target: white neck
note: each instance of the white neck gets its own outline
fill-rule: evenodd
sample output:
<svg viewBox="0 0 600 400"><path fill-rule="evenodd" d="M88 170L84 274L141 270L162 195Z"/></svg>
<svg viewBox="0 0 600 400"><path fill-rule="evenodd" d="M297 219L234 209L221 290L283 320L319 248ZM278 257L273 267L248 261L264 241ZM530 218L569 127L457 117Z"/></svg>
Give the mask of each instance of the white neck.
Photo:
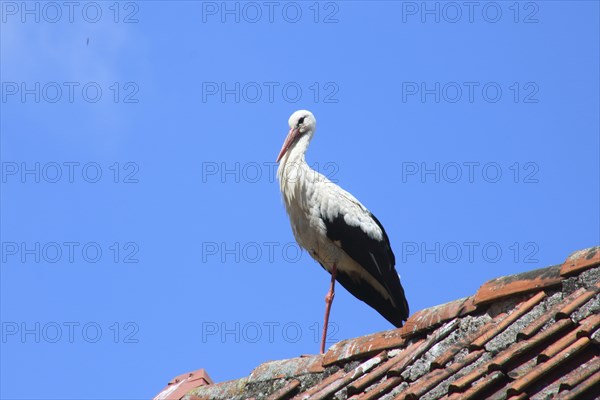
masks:
<svg viewBox="0 0 600 400"><path fill-rule="evenodd" d="M310 141L310 135L303 135L290 147L282 159L280 164L280 168L288 163L305 163L305 154L308 148Z"/></svg>
<svg viewBox="0 0 600 400"><path fill-rule="evenodd" d="M291 146L281 160L277 172L280 188L286 202L289 203L295 196L295 192L301 184L306 182L306 180L310 175L311 170L305 160L305 153L309 144L311 135L303 135Z"/></svg>

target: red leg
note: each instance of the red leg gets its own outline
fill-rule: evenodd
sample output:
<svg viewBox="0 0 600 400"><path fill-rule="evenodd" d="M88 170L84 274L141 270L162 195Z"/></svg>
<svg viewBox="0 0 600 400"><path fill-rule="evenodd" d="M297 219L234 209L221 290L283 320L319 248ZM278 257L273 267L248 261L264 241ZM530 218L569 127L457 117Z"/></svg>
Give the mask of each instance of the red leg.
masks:
<svg viewBox="0 0 600 400"><path fill-rule="evenodd" d="M325 297L326 305L322 337L321 345L320 349L320 353L323 354L325 350L325 344L326 340L329 317L330 312L335 293L335 281L337 270L336 264L334 262L331 274L331 282L329 291Z"/></svg>

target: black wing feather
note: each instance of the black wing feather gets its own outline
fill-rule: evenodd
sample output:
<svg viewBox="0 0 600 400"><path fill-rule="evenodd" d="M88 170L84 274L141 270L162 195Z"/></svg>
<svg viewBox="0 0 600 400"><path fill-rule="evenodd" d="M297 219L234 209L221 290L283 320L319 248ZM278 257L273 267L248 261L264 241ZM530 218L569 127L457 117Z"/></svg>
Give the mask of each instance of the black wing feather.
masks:
<svg viewBox="0 0 600 400"><path fill-rule="evenodd" d="M332 219L323 218L327 231L327 237L333 241L339 241L343 250L360 265L377 281L386 289L392 299L393 303L386 299L374 288L366 282L354 280L340 268L337 269L337 280L354 296L371 306L396 327L402 326L402 322L408 318L409 308L399 277L395 269L395 257L391 248L388 237L383 227L374 215L369 213L370 217L374 220L383 232L383 240L373 239L358 226L350 226L345 222L343 214L339 214Z"/></svg>

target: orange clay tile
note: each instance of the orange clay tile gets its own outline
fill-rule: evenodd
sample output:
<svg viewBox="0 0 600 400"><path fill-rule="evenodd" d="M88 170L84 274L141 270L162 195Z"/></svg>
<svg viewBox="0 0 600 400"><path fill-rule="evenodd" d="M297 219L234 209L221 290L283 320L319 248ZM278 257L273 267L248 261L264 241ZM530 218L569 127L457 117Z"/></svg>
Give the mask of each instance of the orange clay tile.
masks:
<svg viewBox="0 0 600 400"><path fill-rule="evenodd" d="M514 359L519 357L535 347L542 344L560 331L574 324L569 320L563 320L554 325L532 338L524 342L519 343L513 347L510 347L499 353L493 358L486 363L480 366L474 370L451 383L449 387L449 393L459 392L465 390L469 385L483 376L488 372L499 370L504 370L504 366Z"/></svg>
<svg viewBox="0 0 600 400"><path fill-rule="evenodd" d="M577 386L582 382L592 375L600 370L600 357L596 356L587 362L565 376L559 387L559 391L567 390L571 390Z"/></svg>
<svg viewBox="0 0 600 400"><path fill-rule="evenodd" d="M397 376L395 377L390 377L374 386L367 392L362 395L358 396L358 400L370 400L377 399L395 388L403 381L403 377Z"/></svg>
<svg viewBox="0 0 600 400"><path fill-rule="evenodd" d="M385 360L386 356L386 352L382 352L375 357L369 359L350 371L340 378L319 390L311 396L311 400L322 400L328 398L339 390L366 373Z"/></svg>
<svg viewBox="0 0 600 400"><path fill-rule="evenodd" d="M486 369L482 366L478 367L480 368L475 368L474 370L460 378L451 383L448 389L449 393L454 393L466 390L469 385L480 378L487 373Z"/></svg>
<svg viewBox="0 0 600 400"><path fill-rule="evenodd" d="M360 392L371 384L385 375L388 371L391 368L402 361L406 357L418 346L422 343L422 340L412 344L405 349L402 350L401 353L378 366L372 371L348 385L348 394L354 394Z"/></svg>
<svg viewBox="0 0 600 400"><path fill-rule="evenodd" d="M466 315L475 311L476 309L472 297L468 297L426 309L417 312L410 317L402 329L403 337L407 337L431 328L442 323L453 319L459 316Z"/></svg>
<svg viewBox="0 0 600 400"><path fill-rule="evenodd" d="M295 400L307 399L315 393L344 376L345 372L342 368L340 370L334 373L322 381L317 385L311 388L306 391L299 394L292 398Z"/></svg>
<svg viewBox="0 0 600 400"><path fill-rule="evenodd" d="M545 375L549 374L553 370L573 356L577 354L585 348L590 342L590 338L584 337L578 340L574 343L557 354L552 358L534 368L528 373L513 382L507 389L507 395L517 395L524 391L525 389Z"/></svg>
<svg viewBox="0 0 600 400"><path fill-rule="evenodd" d="M396 365L389 370L388 374L394 376L400 375L406 366L410 364L426 352L435 344L447 337L458 326L460 321L457 319L448 323L447 323L435 331L418 347L411 353L409 357L406 357L404 361L397 365Z"/></svg>
<svg viewBox="0 0 600 400"><path fill-rule="evenodd" d="M419 398L450 376L455 374L463 368L475 362L484 352L483 350L479 350L466 355L461 361L453 363L445 368L435 370L411 384L410 388L410 392L414 397Z"/></svg>
<svg viewBox="0 0 600 400"><path fill-rule="evenodd" d="M573 389L568 391L561 392L555 399L562 400L571 400L578 399L582 398L582 395L588 393L592 391L594 387L596 388L600 386L600 372L596 372L581 383Z"/></svg>
<svg viewBox="0 0 600 400"><path fill-rule="evenodd" d="M564 276L578 273L584 270L592 267L600 263L600 247L599 246L577 251L571 254L563 264L559 273Z"/></svg>
<svg viewBox="0 0 600 400"><path fill-rule="evenodd" d="M405 340L402 338L400 329L395 329L348 340L342 341L332 346L323 357L322 365L325 367L338 363L344 362L358 358L376 354L387 349L401 347Z"/></svg>
<svg viewBox="0 0 600 400"><path fill-rule="evenodd" d="M280 400L286 398L299 388L301 384L299 380L294 379L289 382L283 387L266 398L266 400Z"/></svg>
<svg viewBox="0 0 600 400"><path fill-rule="evenodd" d="M578 330L579 332L579 336L590 336L600 324L600 314L593 314L579 322L579 326Z"/></svg>
<svg viewBox="0 0 600 400"><path fill-rule="evenodd" d="M502 370L506 364L531 350L534 347L542 345L556 334L565 329L574 325L571 320L561 320L542 332L527 340L517 344L515 346L509 347L497 355L489 362L488 367L489 370Z"/></svg>
<svg viewBox="0 0 600 400"><path fill-rule="evenodd" d="M554 318L559 319L567 318L576 310L582 305L588 301L596 295L596 291L592 290L588 290L583 292L578 296L559 310Z"/></svg>
<svg viewBox="0 0 600 400"><path fill-rule="evenodd" d="M535 340L529 340L531 341L522 342L508 348L498 354L491 360L487 364L487 370L490 371L505 370L505 366L511 362L521 357L529 352L534 346L538 344Z"/></svg>
<svg viewBox="0 0 600 400"><path fill-rule="evenodd" d="M487 342L500 333L510 325L534 307L546 297L546 295L543 291L538 293L526 301L517 306L516 310L515 310L491 329L475 340L470 346L471 349L478 349L483 347Z"/></svg>
<svg viewBox="0 0 600 400"><path fill-rule="evenodd" d="M489 376L482 379L468 390L458 397L464 400L475 399L479 399L481 398L480 394L497 383L505 379L505 375L501 372L498 371L493 373Z"/></svg>
<svg viewBox="0 0 600 400"><path fill-rule="evenodd" d="M575 342L578 338L578 330L573 330L548 347L541 353L537 356L537 363L539 364L544 362L548 360Z"/></svg>
<svg viewBox="0 0 600 400"><path fill-rule="evenodd" d="M507 400L522 400L529 399L529 396L525 393L521 393L520 395L512 396Z"/></svg>
<svg viewBox="0 0 600 400"><path fill-rule="evenodd" d="M481 326L477 331L470 335L457 342L453 345L448 347L448 349L431 362L430 370L443 367L445 365L458 353L462 350L466 348L474 339L481 336L490 329L497 323L495 319Z"/></svg>
<svg viewBox="0 0 600 400"><path fill-rule="evenodd" d="M526 339L530 337L534 334L540 329L558 313L562 309L567 306L585 292L587 290L584 288L580 288L562 300L562 302L557 303L520 332L517 333L517 340Z"/></svg>
<svg viewBox="0 0 600 400"><path fill-rule="evenodd" d="M483 284L475 295L474 300L475 305L486 303L510 296L518 294L541 290L541 289L560 284L563 279L560 275L560 266L544 268L515 275L493 279Z"/></svg>
<svg viewBox="0 0 600 400"><path fill-rule="evenodd" d="M321 365L322 355L313 355L315 356L304 357L282 360L265 362L254 369L251 373L248 379L249 382L293 377L306 374L323 372L325 370Z"/></svg>
<svg viewBox="0 0 600 400"><path fill-rule="evenodd" d="M176 398L178 399L182 397L189 391L198 387L212 384L213 382L204 369L200 369L195 371L179 375L171 380L163 391L155 397L155 400L171 399Z"/></svg>

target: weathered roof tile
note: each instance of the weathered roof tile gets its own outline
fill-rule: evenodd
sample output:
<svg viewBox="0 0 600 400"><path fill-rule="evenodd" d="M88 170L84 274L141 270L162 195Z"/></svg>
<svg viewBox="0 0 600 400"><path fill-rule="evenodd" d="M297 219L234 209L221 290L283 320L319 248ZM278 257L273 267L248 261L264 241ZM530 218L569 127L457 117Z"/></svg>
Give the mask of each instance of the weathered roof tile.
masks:
<svg viewBox="0 0 600 400"><path fill-rule="evenodd" d="M489 330L472 342L469 348L474 349L481 348L494 337L506 329L511 324L525 314L546 297L545 292L541 291L526 301L522 303L510 314L504 318Z"/></svg>
<svg viewBox="0 0 600 400"><path fill-rule="evenodd" d="M332 383L333 383L340 379L345 375L345 371L341 368L340 370L326 378L317 385L309 389L304 392L297 395L292 399L296 400L300 400L307 399L320 391Z"/></svg>
<svg viewBox="0 0 600 400"><path fill-rule="evenodd" d="M286 398L295 392L301 385L300 381L296 379L293 379L283 387L270 395L266 400L280 400Z"/></svg>
<svg viewBox="0 0 600 400"><path fill-rule="evenodd" d="M576 369L572 371L568 374L561 380L559 388L559 392L565 390L571 390L578 386L582 382L592 375L599 371L600 371L600 357L594 357L586 363L583 364Z"/></svg>
<svg viewBox="0 0 600 400"><path fill-rule="evenodd" d="M386 353L383 352L373 358L369 359L347 373L336 381L331 383L312 395L310 399L319 400L323 400L336 392L356 379L362 376L386 359Z"/></svg>
<svg viewBox="0 0 600 400"><path fill-rule="evenodd" d="M547 361L539 365L538 367L531 369L531 371L515 381L507 388L507 394L510 396L519 394L539 379L550 372L568 359L572 357L584 349L590 342L589 338L585 337L582 337Z"/></svg>
<svg viewBox="0 0 600 400"><path fill-rule="evenodd" d="M253 370L248 378L249 383L253 382L295 377L302 375L314 373L319 373L324 371L322 364L322 355L316 355L314 356L304 357L266 362L260 365Z"/></svg>
<svg viewBox="0 0 600 400"><path fill-rule="evenodd" d="M326 367L337 363L341 363L358 358L379 353L383 350L400 347L405 341L399 328L360 337L359 338L344 340L332 346L325 355L323 360L322 365Z"/></svg>
<svg viewBox="0 0 600 400"><path fill-rule="evenodd" d="M506 378L502 372L496 371L486 377L481 379L474 385L468 390L458 397L465 400L474 399L479 399L483 398L481 394L500 381Z"/></svg>
<svg viewBox="0 0 600 400"><path fill-rule="evenodd" d="M556 266L534 270L519 274L494 279L483 284L476 294L474 300L475 305L498 300L507 297L539 290L560 284L563 279L560 274L560 266Z"/></svg>
<svg viewBox="0 0 600 400"><path fill-rule="evenodd" d="M557 399L563 400L580 399L582 395L587 392L591 392L590 388L591 389L596 388L600 385L600 372L596 372L571 390L563 392Z"/></svg>
<svg viewBox="0 0 600 400"><path fill-rule="evenodd" d="M571 254L561 266L560 274L564 276L578 273L584 270L600 264L600 246L597 246L586 249L577 251Z"/></svg>
<svg viewBox="0 0 600 400"><path fill-rule="evenodd" d="M213 382L204 369L200 369L195 371L179 375L171 380L168 384L153 400L169 400L174 399L178 400L193 388L212 384Z"/></svg>
<svg viewBox="0 0 600 400"><path fill-rule="evenodd" d="M397 364L401 361L402 357L397 356L389 359L385 362L376 367L374 370L367 374L352 382L348 386L348 393L353 394L361 392L366 387L382 377L387 373L390 368Z"/></svg>
<svg viewBox="0 0 600 400"><path fill-rule="evenodd" d="M573 300L568 303L556 313L555 318L558 319L567 318L576 310L582 305L591 299L597 292L593 290L584 290L577 296Z"/></svg>
<svg viewBox="0 0 600 400"><path fill-rule="evenodd" d="M460 316L466 315L473 312L477 309L474 303L473 297L468 297L451 302L419 311L412 315L408 320L402 330L402 335L405 337L411 336L425 330Z"/></svg>

